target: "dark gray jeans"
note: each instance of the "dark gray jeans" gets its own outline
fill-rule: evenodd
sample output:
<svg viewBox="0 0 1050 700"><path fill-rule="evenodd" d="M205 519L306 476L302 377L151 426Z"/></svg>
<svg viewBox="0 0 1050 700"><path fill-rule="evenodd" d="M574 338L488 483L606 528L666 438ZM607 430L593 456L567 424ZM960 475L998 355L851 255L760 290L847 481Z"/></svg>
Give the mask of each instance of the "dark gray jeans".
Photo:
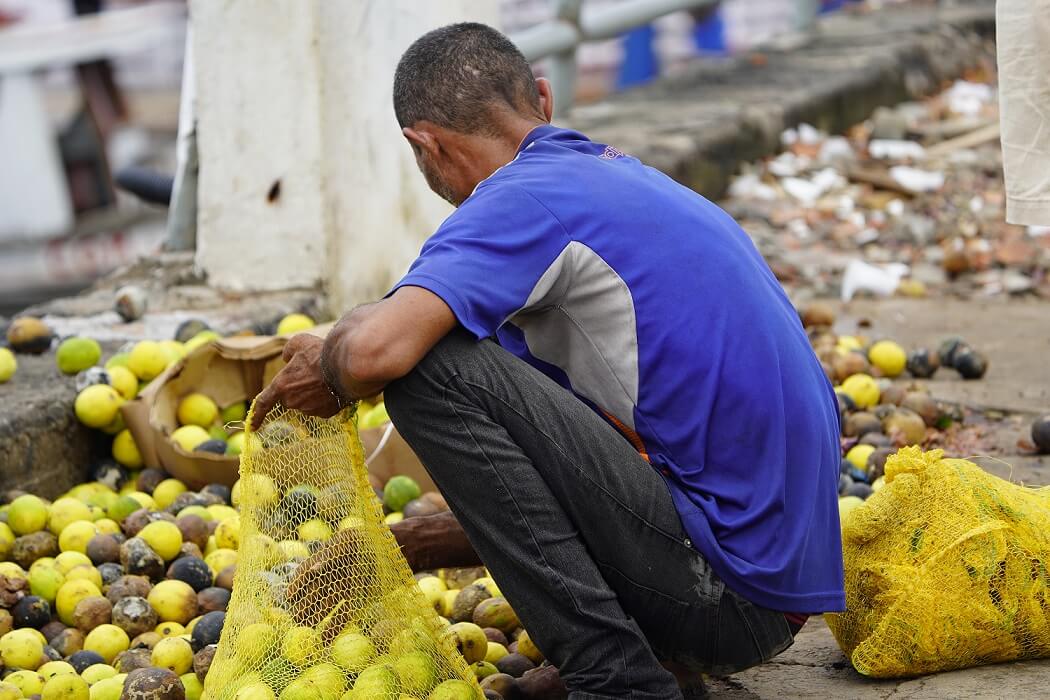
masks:
<svg viewBox="0 0 1050 700"><path fill-rule="evenodd" d="M689 542L662 477L615 430L569 392L489 340L480 343L458 329L442 340L410 374L386 387L386 403L396 427L420 457L473 544L540 649L560 671L573 699L600 698L666 699L683 697L674 678L657 660L672 661L698 671L722 675L762 663L791 645L792 637L784 614L755 606L729 590Z"/></svg>

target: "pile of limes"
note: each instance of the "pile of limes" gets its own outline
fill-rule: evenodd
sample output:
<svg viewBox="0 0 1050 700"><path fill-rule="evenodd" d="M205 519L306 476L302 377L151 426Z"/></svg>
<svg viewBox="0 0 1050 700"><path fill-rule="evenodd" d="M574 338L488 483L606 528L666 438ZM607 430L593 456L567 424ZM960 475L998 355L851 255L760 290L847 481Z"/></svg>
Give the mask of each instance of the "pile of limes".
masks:
<svg viewBox="0 0 1050 700"><path fill-rule="evenodd" d="M0 698L30 697L117 700L144 672L132 677L136 669L149 669L153 676L173 675L188 700L199 698L210 655L201 651L217 643L229 600L237 558L239 518L231 503L231 489L213 484L196 493L156 468L127 473L114 466L100 468L96 481L78 485L52 502L28 493L12 492L0 511L0 572L11 595L0 601L0 660L5 670L0 685Z"/></svg>
<svg viewBox="0 0 1050 700"><path fill-rule="evenodd" d="M54 351L57 369L64 374L75 375L79 392L74 403L74 412L82 424L114 436L112 451L114 459L128 468L141 468L143 459L133 438L126 428L120 409L122 404L133 399L151 382L173 364L194 350L222 336L199 321L186 321L175 334L182 339L144 340L131 344L113 355L101 366L103 352L98 342L90 337L74 336L63 339ZM244 446L239 424L245 419L246 405L242 402L219 408L205 394L191 394L183 399L178 411L180 426L171 437L174 443L186 451L202 450L238 456ZM12 348L0 347L0 385L14 378L18 365L15 352L41 353L48 349L54 336L50 328L37 318L23 317L12 323L7 339ZM314 321L304 314L294 313L283 317L276 327L279 334L292 334L314 327Z"/></svg>
<svg viewBox="0 0 1050 700"><path fill-rule="evenodd" d="M131 469L141 468L143 463L141 454L130 431L126 428L120 408L124 402L135 398L149 383L186 354L188 345L172 340L158 342L147 340L136 343L126 352L117 352L100 368L95 365L102 357L96 341L78 337L67 339L60 344L56 356L59 367L65 373L77 373L78 386L82 386L74 402L74 412L82 424L114 436L111 449L113 458L122 465Z"/></svg>
<svg viewBox="0 0 1050 700"><path fill-rule="evenodd" d="M909 352L894 340L884 339L873 342L862 335L838 335L831 330L835 320L834 312L825 304L817 302L803 309L800 314L815 352L832 383L839 401L843 451L839 487L839 510L843 518L882 486L886 459L901 447L923 444L940 430L963 418L958 410L934 400L927 387L917 381L932 378L941 366L953 368L966 379L980 378L987 368L987 360L959 338L948 338L937 349L917 348ZM905 383L892 381L909 374L912 381Z"/></svg>
<svg viewBox="0 0 1050 700"><path fill-rule="evenodd" d="M26 697L115 700L123 696L174 697L199 698L223 628L243 539L238 506L250 499L274 516L265 527L244 536L265 541L270 575L287 575L340 530L357 526L353 518L325 519L319 506L333 495L305 484L282 484L256 473L228 488L214 483L195 492L160 469L143 468L141 453L121 419L120 407L193 348L218 336L204 329L187 341L141 341L110 357L101 368L102 350L93 339L68 337L57 347L56 362L61 372L75 376L80 389L73 408L81 423L112 435L112 461L97 469L92 482L78 485L52 501L25 492L8 492L0 509L0 625L0 699ZM281 641L281 661L299 674L276 694L289 700L323 689L326 697L368 698L391 690L395 697L441 700L474 697L473 687L461 681L438 682L431 652L405 647L397 658L381 653L361 630L346 629L334 639L321 640L313 629L295 627ZM446 628L482 685L492 692L514 693L515 682L543 660L485 568L441 570L416 576L423 594L445 620ZM239 454L244 444L245 403L221 407L204 390L182 396L176 410L179 426L171 438L184 449ZM448 510L439 493L424 493L412 478L397 475L384 485L372 480L388 523ZM358 415L363 429L384 427L390 421L381 399L361 406ZM247 682L236 696L242 700L276 700L273 686ZM311 319L294 314L283 321L279 332L290 333L313 326ZM0 383L12 374L15 355L0 351ZM258 623L276 630L276 621Z"/></svg>
<svg viewBox="0 0 1050 700"><path fill-rule="evenodd" d="M238 455L243 451L244 443L243 422L247 414L247 403L242 400L220 409L214 400L202 392L194 392L183 397L178 404L176 415L180 425L171 435L171 440L186 452L208 452L216 454Z"/></svg>
<svg viewBox="0 0 1050 700"><path fill-rule="evenodd" d="M143 465L140 451L131 433L126 429L120 409L123 403L132 399L170 366L197 348L222 337L200 322L186 322L187 333L180 328L179 335L193 334L184 343L176 339L158 341L142 340L111 356L102 368L97 366L102 354L99 344L91 338L74 337L63 340L56 352L56 363L63 373L77 375L78 386L82 386L74 403L75 414L84 425L113 435L112 456L120 464L133 470ZM242 452L244 445L243 423L247 412L247 403L242 401L221 407L202 390L182 397L177 409L178 426L169 438L184 452L198 451L235 456ZM303 314L289 314L278 323L278 333L289 334L312 328L314 321ZM10 378L17 365L11 352L0 347L0 384ZM382 420L389 420L384 409Z"/></svg>
<svg viewBox="0 0 1050 700"><path fill-rule="evenodd" d="M155 378L192 348L192 340L184 344L174 340L160 342L150 341L137 342L127 353L116 353L106 364L104 370L93 374L95 381L80 390L74 403L74 410L81 423L114 436L111 450L113 458L120 464L131 469L141 468L143 464L141 453L130 431L126 428L120 409L123 403L134 398ZM247 412L247 403L242 401L220 408L205 394L197 392L182 397L177 412L180 425L171 436L172 441L187 452L199 450L221 454L239 455L243 447L243 421ZM211 339L212 332L206 331L193 338ZM59 350L67 343L83 340L78 338L65 341ZM93 368L89 368L77 377L85 377Z"/></svg>
<svg viewBox="0 0 1050 700"><path fill-rule="evenodd" d="M196 492L159 469L128 470L112 465L99 468L93 481L76 486L52 502L23 492L10 492L0 510L0 572L12 597L0 599L0 699L27 697L116 700L139 684L177 684L188 700L200 698L229 604L242 538L238 506L249 500L271 514L283 513L298 525L271 539L259 531L250 536L270 540L272 572L293 569L339 530L357 525L350 519L328 523L318 506L332 496L308 485L281 486L266 475L250 474L230 488L214 483ZM543 659L485 568L441 570L416 577L423 594L448 623L448 631L483 686L506 691ZM297 691L328 683L357 699L393 687L406 696L433 699L471 697L462 681L431 682L433 662L426 652L408 649L397 660L380 654L364 634L350 629L325 644L310 636L311 628L297 628L281 645L286 663L304 670L280 695L294 700ZM438 493L424 493L413 479L398 475L376 491L390 522L435 513L448 509ZM243 698L274 699L274 691L263 683L245 684Z"/></svg>

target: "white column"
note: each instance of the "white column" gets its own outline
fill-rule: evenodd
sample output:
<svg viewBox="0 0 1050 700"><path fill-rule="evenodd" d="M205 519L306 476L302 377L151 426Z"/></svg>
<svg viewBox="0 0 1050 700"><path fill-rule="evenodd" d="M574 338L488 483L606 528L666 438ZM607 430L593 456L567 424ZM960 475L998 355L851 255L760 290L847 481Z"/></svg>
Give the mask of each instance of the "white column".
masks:
<svg viewBox="0 0 1050 700"><path fill-rule="evenodd" d="M309 287L322 282L326 247L321 127L321 68L317 46L318 2L283 0L271 2L194 0L191 4L197 86L199 170L197 261L215 286L237 290Z"/></svg>
<svg viewBox="0 0 1050 700"><path fill-rule="evenodd" d="M428 190L395 121L391 100L393 73L402 51L425 31L448 23L470 20L496 24L497 0L444 0L435 3L412 0L274 0L270 2L191 0L198 96L198 139L200 163L197 261L215 286L238 290L294 288L325 284L334 313L379 296L402 274L424 241L451 209ZM280 192L274 202L267 198L278 181Z"/></svg>
<svg viewBox="0 0 1050 700"><path fill-rule="evenodd" d="M39 240L65 233L72 227L74 218L64 170L56 136L44 103L43 95L35 77L28 73L0 74L0 243L21 240Z"/></svg>

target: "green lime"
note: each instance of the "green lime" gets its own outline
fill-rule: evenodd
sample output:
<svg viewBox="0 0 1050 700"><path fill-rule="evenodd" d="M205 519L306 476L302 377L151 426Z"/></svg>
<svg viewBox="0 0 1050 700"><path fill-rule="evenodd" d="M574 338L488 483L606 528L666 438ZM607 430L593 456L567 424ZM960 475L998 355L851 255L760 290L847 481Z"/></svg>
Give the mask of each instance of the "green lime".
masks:
<svg viewBox="0 0 1050 700"><path fill-rule="evenodd" d="M418 484L408 476L396 475L389 480L383 489L383 503L391 511L401 511L408 502L420 497L421 490Z"/></svg>
<svg viewBox="0 0 1050 700"><path fill-rule="evenodd" d="M125 495L118 498L107 510L107 514L108 518L118 523L122 523L125 518L132 513L142 508L142 505L133 497Z"/></svg>
<svg viewBox="0 0 1050 700"><path fill-rule="evenodd" d="M8 348L0 348L0 384L7 382L14 374L17 369L17 361L13 353Z"/></svg>
<svg viewBox="0 0 1050 700"><path fill-rule="evenodd" d="M246 402L242 401L230 405L222 409L220 415L220 421L224 424L233 423L246 420L247 412L247 406Z"/></svg>
<svg viewBox="0 0 1050 700"><path fill-rule="evenodd" d="M101 347L94 339L80 337L75 337L64 340L59 346L56 353L57 366L62 373L69 375L76 374L98 363L101 358Z"/></svg>

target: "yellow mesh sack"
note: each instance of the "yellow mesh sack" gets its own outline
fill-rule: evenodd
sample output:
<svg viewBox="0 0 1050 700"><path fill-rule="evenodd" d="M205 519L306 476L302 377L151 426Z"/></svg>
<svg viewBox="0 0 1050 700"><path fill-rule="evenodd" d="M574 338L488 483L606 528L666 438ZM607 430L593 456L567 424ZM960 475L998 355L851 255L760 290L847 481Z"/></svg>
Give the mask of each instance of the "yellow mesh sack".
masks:
<svg viewBox="0 0 1050 700"><path fill-rule="evenodd" d="M297 412L278 409L269 415L260 430L247 436L240 469L241 541L233 591L216 655L206 680L203 696L210 699L280 700L453 700L481 698L480 688L437 614L424 597L383 518L382 507L368 481L355 423L348 411L330 420L310 418Z"/></svg>
<svg viewBox="0 0 1050 700"><path fill-rule="evenodd" d="M876 677L909 676L1050 654L1050 491L1028 488L999 479L964 459L944 459L941 449L923 453L919 447L906 447L886 461L886 485L844 519L843 534L847 612L825 616L837 642L860 673Z"/></svg>

